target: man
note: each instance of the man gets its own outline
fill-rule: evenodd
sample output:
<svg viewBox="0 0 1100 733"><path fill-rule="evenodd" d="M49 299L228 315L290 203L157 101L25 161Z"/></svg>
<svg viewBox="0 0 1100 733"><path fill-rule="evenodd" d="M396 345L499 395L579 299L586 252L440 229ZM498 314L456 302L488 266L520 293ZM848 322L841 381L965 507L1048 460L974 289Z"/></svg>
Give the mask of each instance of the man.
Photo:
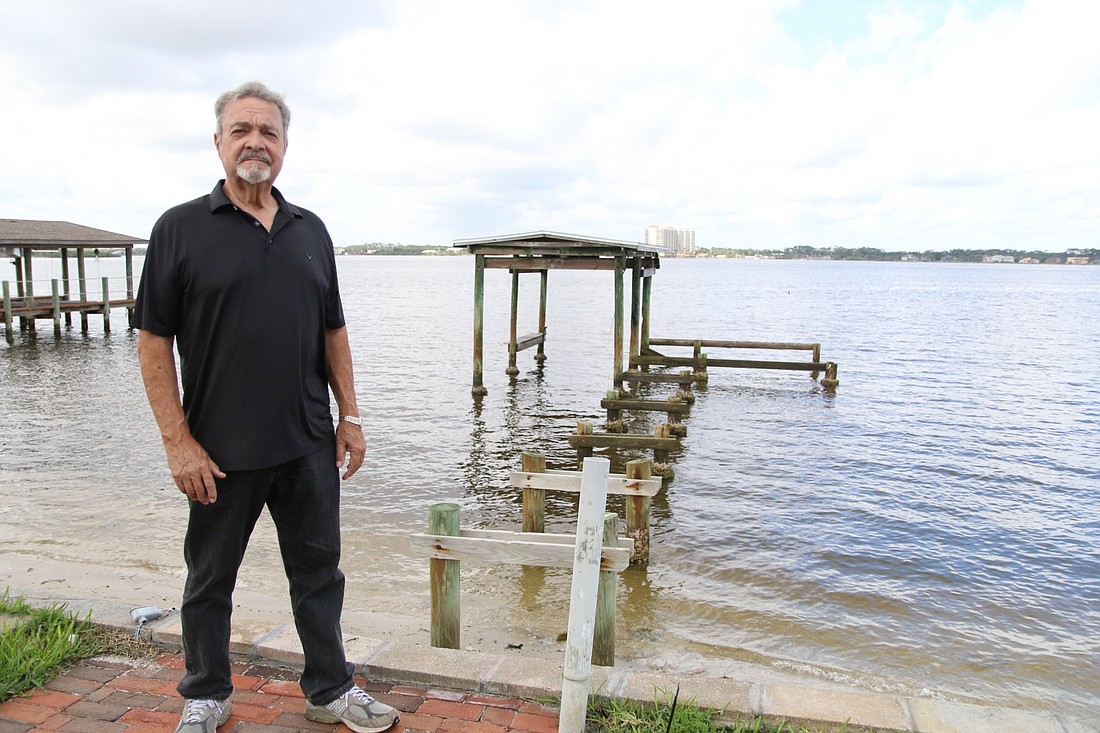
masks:
<svg viewBox="0 0 1100 733"><path fill-rule="evenodd" d="M394 709L370 698L354 684L351 665L346 662L340 627L345 578L340 570L339 468L349 479L361 466L366 449L355 394L351 353L339 294L332 241L318 216L288 203L273 185L284 161L290 113L282 97L254 81L220 96L215 105L217 129L213 139L226 174L210 194L168 210L153 228L134 313L141 373L175 484L189 499L189 520L184 546L187 576L181 610L186 671L177 688L186 701L177 733L211 733L229 717L232 683L228 648L233 589L251 532L265 505L276 525L296 626L305 655L300 684L307 699L305 717L316 722L343 723L359 733L385 731L399 720ZM340 412L335 432L329 407L330 387ZM172 344L180 353L181 399Z"/></svg>

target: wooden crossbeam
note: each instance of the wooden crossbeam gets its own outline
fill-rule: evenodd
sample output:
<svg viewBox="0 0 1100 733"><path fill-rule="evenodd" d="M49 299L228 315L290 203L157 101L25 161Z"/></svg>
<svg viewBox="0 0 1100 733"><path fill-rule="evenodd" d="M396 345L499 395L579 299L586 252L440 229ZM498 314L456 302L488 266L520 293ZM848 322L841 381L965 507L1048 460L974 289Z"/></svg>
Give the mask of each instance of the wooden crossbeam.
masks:
<svg viewBox="0 0 1100 733"><path fill-rule="evenodd" d="M703 340L664 338L666 339L652 338L648 341L651 345L693 347L697 345L707 348L731 348L777 350L798 350L813 351L820 348L820 344L799 342L764 342L742 341Z"/></svg>
<svg viewBox="0 0 1100 733"><path fill-rule="evenodd" d="M679 448L680 442L678 438L661 438L650 435L608 434L572 434L567 437L572 448L595 448L600 447L650 449L669 451Z"/></svg>
<svg viewBox="0 0 1100 733"><path fill-rule="evenodd" d="M735 359L707 358L703 360L692 357L646 356L632 356L630 360L631 366L647 365L700 367L705 365L708 369L712 367L723 368L769 369L778 370L825 371L829 363L821 362L799 362Z"/></svg>
<svg viewBox="0 0 1100 733"><path fill-rule="evenodd" d="M537 473L513 471L510 478L511 485L516 488L564 491L579 493L581 486L581 471L560 471ZM662 486L662 479L631 479L621 474L610 474L608 481L608 493L615 495L638 496L655 496Z"/></svg>
<svg viewBox="0 0 1100 733"><path fill-rule="evenodd" d="M410 536L410 546L415 549L426 550L430 558L446 560L466 560L497 564L504 562L532 566L572 569L575 556L576 536L568 534L529 533L498 530L464 530L458 536L415 534ZM619 547L602 547L600 571L620 572L628 567L634 546L633 539L619 537Z"/></svg>
<svg viewBox="0 0 1100 733"><path fill-rule="evenodd" d="M626 399L621 398L617 399L607 398L601 400L601 408L615 410L637 410L642 411L665 412L671 414L687 414L690 410L690 405L684 402L677 402L654 400Z"/></svg>
<svg viewBox="0 0 1100 733"><path fill-rule="evenodd" d="M690 373L684 374L653 373L630 370L622 373L621 376L622 381L636 383L663 383L678 384L690 388L694 381L694 375Z"/></svg>

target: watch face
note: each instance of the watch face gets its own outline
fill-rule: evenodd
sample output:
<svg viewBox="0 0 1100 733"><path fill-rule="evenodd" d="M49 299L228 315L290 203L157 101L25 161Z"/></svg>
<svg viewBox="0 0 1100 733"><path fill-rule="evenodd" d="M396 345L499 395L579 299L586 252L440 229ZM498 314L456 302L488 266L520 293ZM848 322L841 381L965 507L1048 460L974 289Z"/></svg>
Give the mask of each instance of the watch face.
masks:
<svg viewBox="0 0 1100 733"><path fill-rule="evenodd" d="M341 416L340 421L348 422L357 425L361 425L361 418L354 416Z"/></svg>

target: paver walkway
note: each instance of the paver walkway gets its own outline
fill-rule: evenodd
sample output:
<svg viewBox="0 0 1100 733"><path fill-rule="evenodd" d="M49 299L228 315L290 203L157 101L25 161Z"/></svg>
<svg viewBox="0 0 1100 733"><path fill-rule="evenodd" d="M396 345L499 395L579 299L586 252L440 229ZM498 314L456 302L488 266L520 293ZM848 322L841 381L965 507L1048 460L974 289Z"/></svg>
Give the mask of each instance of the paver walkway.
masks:
<svg viewBox="0 0 1100 733"><path fill-rule="evenodd" d="M145 733L173 731L180 717L183 702L174 689L183 672L183 658L168 653L155 661L103 658L84 660L30 695L0 703L0 733L24 733L28 731L60 731L64 733ZM439 730L465 733L557 733L558 711L530 701L445 689L425 689L401 685L376 684L359 679L360 685L371 695L401 711L401 720L392 733L434 733ZM312 722L304 718L305 701L297 682L299 672L263 663L235 662L231 718L217 730L221 733L320 731L350 732L346 727Z"/></svg>

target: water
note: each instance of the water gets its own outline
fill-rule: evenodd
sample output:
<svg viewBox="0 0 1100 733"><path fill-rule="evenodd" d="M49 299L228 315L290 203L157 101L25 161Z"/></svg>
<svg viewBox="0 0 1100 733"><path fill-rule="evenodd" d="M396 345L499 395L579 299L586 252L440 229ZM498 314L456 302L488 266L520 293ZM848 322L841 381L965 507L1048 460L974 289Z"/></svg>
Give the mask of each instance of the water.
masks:
<svg viewBox="0 0 1100 733"><path fill-rule="evenodd" d="M690 433L673 459L675 477L654 501L652 563L622 574L619 589L618 657L623 664L714 675L747 661L873 689L1067 712L1095 721L1100 704L1100 477L1094 455L1100 440L1100 383L1095 326L1100 320L1100 267L727 260L666 260L653 285L653 337L822 342L822 358L839 362L840 388L830 396L803 373L715 370L686 420ZM520 496L506 484L524 449L546 453L550 467L573 467L576 456L565 441L578 419L603 420L598 402L611 380L611 274L551 272L546 365L539 369L525 351L514 384L505 375L510 278L495 270L486 275L486 399L471 399L472 260L468 258L343 258L339 260L369 447L366 465L344 488L345 560L351 608L403 609L428 621L427 561L409 549L408 534L424 531L430 504L458 500L466 526L516 529L520 522ZM184 507L169 478L135 363L134 342L117 310L109 337L93 316L89 336L70 331L57 343L49 326L0 350L0 547L76 559L91 557L179 574ZM566 572L465 564L463 573L464 644L477 649L478 629L511 628L529 647L551 643L566 624L569 582ZM255 541L242 576L247 586L279 595L285 586L273 541ZM520 332L536 330L538 280L522 278ZM548 496L548 531L569 531L573 498ZM652 432L654 415L630 417L631 432ZM102 275L121 275L122 261L99 260ZM612 455L614 467L641 454ZM35 276L52 275L42 260Z"/></svg>

